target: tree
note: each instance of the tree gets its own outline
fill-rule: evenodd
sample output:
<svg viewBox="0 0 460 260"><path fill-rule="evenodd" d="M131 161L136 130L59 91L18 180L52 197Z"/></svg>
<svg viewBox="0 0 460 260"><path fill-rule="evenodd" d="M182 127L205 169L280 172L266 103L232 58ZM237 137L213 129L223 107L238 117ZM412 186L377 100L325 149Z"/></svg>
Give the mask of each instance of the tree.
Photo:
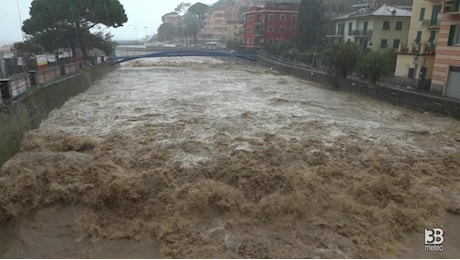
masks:
<svg viewBox="0 0 460 260"><path fill-rule="evenodd" d="M186 14L188 9L191 5L191 3L188 3L182 2L175 8L175 12L182 16Z"/></svg>
<svg viewBox="0 0 460 260"><path fill-rule="evenodd" d="M123 5L117 0L100 0L96 1L90 0L81 0L77 1L69 0L62 0L58 1L52 0L34 0L31 5L29 13L31 17L24 22L22 30L26 33L37 39L45 41L45 46L51 44L47 41L54 39L54 43L51 43L56 48L66 45L70 46L75 43L79 45L84 59L88 58L87 51L87 47L96 47L91 45L91 36L96 26L101 24L110 27L120 27L128 20Z"/></svg>
<svg viewBox="0 0 460 260"><path fill-rule="evenodd" d="M302 0L300 6L299 10L298 23L298 33L297 42L299 50L304 51L304 50L317 48L322 46L325 33L325 25L327 21L325 17L325 9L323 5L322 0Z"/></svg>
<svg viewBox="0 0 460 260"><path fill-rule="evenodd" d="M171 24L167 23L162 23L164 24L161 24L157 31L159 41L171 41L177 36L178 32L177 28Z"/></svg>
<svg viewBox="0 0 460 260"><path fill-rule="evenodd" d="M175 8L175 12L179 14L180 16L184 16L187 12L188 8L192 5L189 3L182 2ZM185 33L185 25L182 24L182 21L179 25L179 32L182 42L182 35L186 34Z"/></svg>
<svg viewBox="0 0 460 260"><path fill-rule="evenodd" d="M201 29L204 25L204 17L206 12L209 7L209 6L200 2L198 2L194 4L188 9L189 14L190 13L192 13L198 15L199 22L199 26Z"/></svg>
<svg viewBox="0 0 460 260"><path fill-rule="evenodd" d="M189 39L189 46L193 45L192 44L192 37L194 41L194 45L196 48L197 39L197 35L199 31L199 20L198 15L189 12L185 15L184 16L184 22L183 20L184 26L184 32L183 32L186 38L186 46L187 44L187 39Z"/></svg>
<svg viewBox="0 0 460 260"><path fill-rule="evenodd" d="M397 55L395 51L391 50L383 52L376 52L370 50L361 57L358 62L358 70L364 77L369 78L369 81L375 84L381 77L389 75L393 73L395 69L396 59Z"/></svg>
<svg viewBox="0 0 460 260"><path fill-rule="evenodd" d="M356 43L350 42L345 43L336 43L330 46L325 50L324 55L324 64L328 66L330 73L346 78L348 74L354 71L359 57L359 47Z"/></svg>

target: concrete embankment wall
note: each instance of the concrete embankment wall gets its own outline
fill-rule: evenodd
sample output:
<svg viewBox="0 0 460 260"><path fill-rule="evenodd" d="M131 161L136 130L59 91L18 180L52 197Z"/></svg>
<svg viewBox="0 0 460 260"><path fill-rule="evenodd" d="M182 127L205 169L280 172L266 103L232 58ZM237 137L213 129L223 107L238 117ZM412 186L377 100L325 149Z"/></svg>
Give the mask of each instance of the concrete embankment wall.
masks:
<svg viewBox="0 0 460 260"><path fill-rule="evenodd" d="M426 94L394 87L388 87L373 84L369 82L346 78L339 78L320 72L308 71L301 68L297 68L292 64L283 64L275 60L271 60L267 57L261 58L258 57L257 63L264 66L273 67L280 72L296 76L311 81L325 84L333 89L358 93L383 101L398 105L407 107L424 112L430 112L449 116L460 119L460 100Z"/></svg>
<svg viewBox="0 0 460 260"><path fill-rule="evenodd" d="M54 109L59 108L71 97L78 95L88 89L94 81L100 78L105 74L115 69L114 65L106 64L102 64L96 66L84 68L80 73L52 82L33 88L22 95L16 98L8 105L0 105L0 166L19 151L22 138L27 131L38 128L43 120L47 118L49 113Z"/></svg>

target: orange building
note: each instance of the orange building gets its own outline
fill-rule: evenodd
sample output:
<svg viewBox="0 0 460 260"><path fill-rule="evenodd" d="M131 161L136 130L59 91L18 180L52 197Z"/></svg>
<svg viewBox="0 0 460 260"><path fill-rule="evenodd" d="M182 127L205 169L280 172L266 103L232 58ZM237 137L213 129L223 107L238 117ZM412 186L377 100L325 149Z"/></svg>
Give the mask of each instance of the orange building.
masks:
<svg viewBox="0 0 460 260"><path fill-rule="evenodd" d="M435 63L433 71L431 90L432 92L439 93L445 96L460 99L460 0L443 0L443 9L442 18L436 53Z"/></svg>

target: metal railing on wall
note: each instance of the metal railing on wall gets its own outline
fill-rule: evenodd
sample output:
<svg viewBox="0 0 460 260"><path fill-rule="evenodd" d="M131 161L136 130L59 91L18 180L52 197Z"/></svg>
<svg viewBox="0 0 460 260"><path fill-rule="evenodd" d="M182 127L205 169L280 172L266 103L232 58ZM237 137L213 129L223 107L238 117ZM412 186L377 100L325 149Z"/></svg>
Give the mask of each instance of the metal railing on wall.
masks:
<svg viewBox="0 0 460 260"><path fill-rule="evenodd" d="M319 69L301 62L293 61L284 57L278 56L264 50L258 50L257 53L257 59L261 59L274 65L281 66L286 68L290 68L299 70L307 72L310 72L322 74L328 74Z"/></svg>
<svg viewBox="0 0 460 260"><path fill-rule="evenodd" d="M98 64L104 62L104 58L95 62L79 62L64 64L47 69L43 70L32 70L26 73L22 73L9 78L4 79L0 79L0 92L1 96L0 101L0 105L6 103L10 100L21 95L22 94L35 87L60 78L71 75L77 74L81 68Z"/></svg>

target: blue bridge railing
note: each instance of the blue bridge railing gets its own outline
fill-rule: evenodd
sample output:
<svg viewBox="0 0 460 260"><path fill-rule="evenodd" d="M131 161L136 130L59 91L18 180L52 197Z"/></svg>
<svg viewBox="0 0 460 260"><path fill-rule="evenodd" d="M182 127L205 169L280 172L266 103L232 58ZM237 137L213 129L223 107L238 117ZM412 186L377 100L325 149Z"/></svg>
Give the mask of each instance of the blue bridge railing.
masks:
<svg viewBox="0 0 460 260"><path fill-rule="evenodd" d="M141 58L166 57L188 57L192 56L223 57L231 57L243 59L251 61L256 61L257 57L257 53L242 53L221 51L203 50L173 50L169 51L163 51L144 54L137 55L121 56L113 56L108 59L116 63L120 63Z"/></svg>

